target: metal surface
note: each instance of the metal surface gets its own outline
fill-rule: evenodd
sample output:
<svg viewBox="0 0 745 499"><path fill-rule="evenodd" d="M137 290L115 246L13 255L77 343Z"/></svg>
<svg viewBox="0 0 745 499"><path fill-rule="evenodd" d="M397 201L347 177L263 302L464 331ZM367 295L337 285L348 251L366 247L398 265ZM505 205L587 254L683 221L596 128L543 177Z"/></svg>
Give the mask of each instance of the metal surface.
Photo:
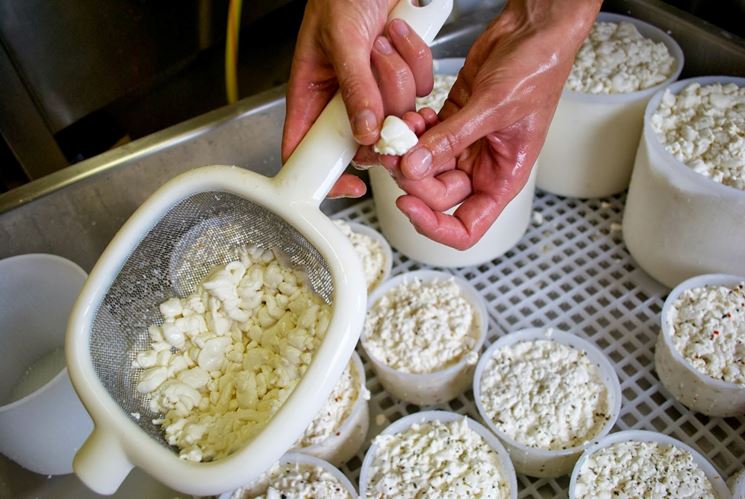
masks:
<svg viewBox="0 0 745 499"><path fill-rule="evenodd" d="M278 88L146 137L91 159L72 166L0 196L0 258L29 252L49 252L68 258L89 270L119 227L148 195L170 178L191 168L211 164L253 165L261 174L272 175L280 168L279 149L284 111L283 88ZM686 52L686 74L719 73L741 74L745 69L745 46L741 40L725 36L720 30L692 19L674 8L657 1L606 1L603 7L617 12L628 13L670 30ZM0 458L0 497L92 497L73 476L48 479L25 471L4 458ZM434 47L435 57L464 56L473 41L497 11L496 7L464 17L446 27ZM129 496L154 497L169 493L139 472L126 481L124 491L138 491ZM351 204L345 200L324 203L324 211L331 213ZM145 495L143 489L155 491Z"/></svg>
<svg viewBox="0 0 745 499"><path fill-rule="evenodd" d="M0 42L0 88L2 92L2 110L0 114L0 132L9 146L28 179L36 179L65 167L68 163L58 146L46 122L38 112L32 97L24 83L16 72L11 59L5 48Z"/></svg>

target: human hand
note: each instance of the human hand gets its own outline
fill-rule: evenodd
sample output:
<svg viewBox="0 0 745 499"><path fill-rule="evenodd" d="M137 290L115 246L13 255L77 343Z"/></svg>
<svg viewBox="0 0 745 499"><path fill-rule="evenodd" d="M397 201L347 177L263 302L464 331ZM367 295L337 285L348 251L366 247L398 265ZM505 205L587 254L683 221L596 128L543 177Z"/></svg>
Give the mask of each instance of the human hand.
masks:
<svg viewBox="0 0 745 499"><path fill-rule="evenodd" d="M474 44L438 118L431 110L406 114L405 121L421 136L418 145L401 158L376 158L392 171L398 183L408 193L397 200L397 205L421 234L457 249L466 249L477 243L506 206L520 191L526 183L544 140L556 106L576 52L589 31L599 8L597 0L511 0L505 10ZM370 163L369 151L361 151L359 161ZM461 203L452 216L441 213Z"/></svg>
<svg viewBox="0 0 745 499"><path fill-rule="evenodd" d="M377 141L384 116L392 114L399 116L414 108L416 96L429 94L433 84L431 51L418 35L402 20L394 20L386 24L389 11L397 4L396 0L309 0L300 30L293 60L287 98L287 113L283 131L282 152L283 162L287 159L337 90L341 91L356 140L362 145L370 145ZM359 178L345 173L329 193L330 197L346 196L357 197L365 193L365 185Z"/></svg>

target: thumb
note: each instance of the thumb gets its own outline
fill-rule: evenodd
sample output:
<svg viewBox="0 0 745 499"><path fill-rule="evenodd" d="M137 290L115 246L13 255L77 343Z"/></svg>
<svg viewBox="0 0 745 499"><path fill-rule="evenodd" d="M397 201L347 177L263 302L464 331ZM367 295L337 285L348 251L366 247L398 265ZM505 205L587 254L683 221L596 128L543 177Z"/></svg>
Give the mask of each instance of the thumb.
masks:
<svg viewBox="0 0 745 499"><path fill-rule="evenodd" d="M464 107L451 114L421 135L417 145L403 156L400 163L400 169L404 176L412 180L417 180L427 177L436 175L452 167L454 159L472 144L492 131L488 122L491 114L487 106L480 105L477 99L470 99ZM446 107L454 105L448 101Z"/></svg>

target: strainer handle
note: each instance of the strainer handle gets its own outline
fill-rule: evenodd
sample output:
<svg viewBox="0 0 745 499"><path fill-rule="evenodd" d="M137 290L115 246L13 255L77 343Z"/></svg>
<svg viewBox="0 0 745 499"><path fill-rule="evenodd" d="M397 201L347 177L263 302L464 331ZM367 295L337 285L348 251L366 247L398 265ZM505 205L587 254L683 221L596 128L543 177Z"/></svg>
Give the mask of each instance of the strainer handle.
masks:
<svg viewBox="0 0 745 499"><path fill-rule="evenodd" d="M355 140L340 92L337 92L274 179L281 195L286 197L288 202L301 201L308 201L316 207L320 204L353 158L359 146ZM399 18L407 22L428 45L432 42L452 10L453 0L432 0L428 5L421 7L414 6L411 0L401 0L390 13L389 19Z"/></svg>
<svg viewBox="0 0 745 499"><path fill-rule="evenodd" d="M118 489L133 467L114 432L110 432L103 428L96 426L76 455L73 461L73 468L76 474L85 485L98 494L111 495Z"/></svg>

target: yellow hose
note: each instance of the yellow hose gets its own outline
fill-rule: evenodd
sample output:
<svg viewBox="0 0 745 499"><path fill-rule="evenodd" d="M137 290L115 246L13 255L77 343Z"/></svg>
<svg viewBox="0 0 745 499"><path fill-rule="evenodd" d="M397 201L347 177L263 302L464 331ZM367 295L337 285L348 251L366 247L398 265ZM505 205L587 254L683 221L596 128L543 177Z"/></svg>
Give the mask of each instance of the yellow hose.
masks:
<svg viewBox="0 0 745 499"><path fill-rule="evenodd" d="M227 99L230 104L235 103L238 99L238 89L237 66L238 47L242 0L230 0L228 16L226 41L225 60L225 80Z"/></svg>

